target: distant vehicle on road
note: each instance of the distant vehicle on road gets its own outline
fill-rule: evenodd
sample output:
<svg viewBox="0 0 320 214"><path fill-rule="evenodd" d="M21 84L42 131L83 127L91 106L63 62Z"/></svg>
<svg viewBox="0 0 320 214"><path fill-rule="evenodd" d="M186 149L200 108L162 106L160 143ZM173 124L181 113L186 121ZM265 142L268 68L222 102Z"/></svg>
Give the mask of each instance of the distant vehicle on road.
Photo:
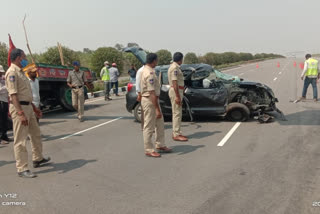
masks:
<svg viewBox="0 0 320 214"><path fill-rule="evenodd" d="M206 64L183 64L180 69L183 71L185 84L183 104L183 116L193 120L193 116L223 116L232 121L246 121L251 117L257 115L262 115L267 112L276 111L281 112L276 106L277 99L274 94L271 88L263 84L254 82L246 82L235 76L222 73L211 66ZM169 65L157 66L155 70L160 79L161 89L159 100L162 112L165 117L171 117L172 113L170 99L168 93L170 86L168 82L168 71ZM137 121L141 121L141 108L140 103L136 101L137 97L134 84L129 83L126 98L126 107L128 111L133 113ZM124 49L125 52L131 52L144 64L146 61L146 53L140 48L134 47Z"/></svg>

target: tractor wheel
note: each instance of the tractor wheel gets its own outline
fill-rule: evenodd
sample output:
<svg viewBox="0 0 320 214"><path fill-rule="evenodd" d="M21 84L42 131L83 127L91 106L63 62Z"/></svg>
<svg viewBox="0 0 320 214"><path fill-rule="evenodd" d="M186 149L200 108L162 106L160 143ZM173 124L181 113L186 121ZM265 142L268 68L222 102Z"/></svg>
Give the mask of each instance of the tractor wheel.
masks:
<svg viewBox="0 0 320 214"><path fill-rule="evenodd" d="M72 105L72 95L71 88L67 87L61 87L60 90L60 101L61 105L65 110L70 111L75 111L75 110Z"/></svg>

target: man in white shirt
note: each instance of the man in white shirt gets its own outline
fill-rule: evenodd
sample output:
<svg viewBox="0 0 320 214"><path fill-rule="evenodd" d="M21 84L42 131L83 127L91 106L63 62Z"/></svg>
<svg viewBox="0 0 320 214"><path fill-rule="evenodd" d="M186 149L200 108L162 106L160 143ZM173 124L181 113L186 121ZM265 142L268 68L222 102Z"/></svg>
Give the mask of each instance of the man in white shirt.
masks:
<svg viewBox="0 0 320 214"><path fill-rule="evenodd" d="M140 94L140 98L141 101L141 96L140 92L141 92L140 88L142 87L140 87L141 75L144 68L144 64L137 72L136 77L136 93L139 97ZM138 101L140 102L139 99Z"/></svg>
<svg viewBox="0 0 320 214"><path fill-rule="evenodd" d="M141 80L141 75L144 68L144 64L137 72L136 77L136 94L138 95L137 100L137 101L141 103L141 84L140 86ZM143 131L144 121L144 116L142 106L141 109L141 127Z"/></svg>
<svg viewBox="0 0 320 214"><path fill-rule="evenodd" d="M27 72L29 78L30 84L32 91L33 99L32 103L39 109L40 109L40 97L39 80L37 78L37 68L33 68ZM37 118L37 119L39 123L39 118Z"/></svg>
<svg viewBox="0 0 320 214"><path fill-rule="evenodd" d="M0 144L8 144L8 143L10 140L7 135L8 125L8 93L7 89L5 85L5 79L4 77L5 71L1 65L0 66L0 134L1 132L0 140Z"/></svg>

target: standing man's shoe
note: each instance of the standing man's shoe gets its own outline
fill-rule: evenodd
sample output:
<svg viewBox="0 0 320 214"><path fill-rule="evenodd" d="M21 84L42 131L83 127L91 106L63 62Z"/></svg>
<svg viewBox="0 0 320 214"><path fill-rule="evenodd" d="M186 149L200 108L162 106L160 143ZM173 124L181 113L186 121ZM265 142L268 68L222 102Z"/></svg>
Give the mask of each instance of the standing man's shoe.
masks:
<svg viewBox="0 0 320 214"><path fill-rule="evenodd" d="M297 100L299 101L303 101L306 100L306 97L301 97Z"/></svg>
<svg viewBox="0 0 320 214"><path fill-rule="evenodd" d="M156 148L159 152L166 153L171 153L172 151L172 149L165 146L166 147L160 147Z"/></svg>
<svg viewBox="0 0 320 214"><path fill-rule="evenodd" d="M37 177L37 175L33 173L28 170L22 172L18 172L18 176L24 178L33 178Z"/></svg>
<svg viewBox="0 0 320 214"><path fill-rule="evenodd" d="M48 163L51 159L49 156L46 160L44 157L41 161L33 161L33 167L36 168L40 167L42 164Z"/></svg>
<svg viewBox="0 0 320 214"><path fill-rule="evenodd" d="M1 137L1 140L8 141L6 142L11 142L13 140L7 137L9 136L5 135Z"/></svg>
<svg viewBox="0 0 320 214"><path fill-rule="evenodd" d="M145 155L149 157L160 158L161 156L162 155L156 152L152 152L150 153L145 153Z"/></svg>
<svg viewBox="0 0 320 214"><path fill-rule="evenodd" d="M1 140L0 138L0 143L1 145L5 145L9 144L9 142L4 140Z"/></svg>
<svg viewBox="0 0 320 214"><path fill-rule="evenodd" d="M180 136L188 140L188 137L187 137L183 135L178 135Z"/></svg>
<svg viewBox="0 0 320 214"><path fill-rule="evenodd" d="M185 137L181 135L179 135L175 137L173 135L172 139L175 141L182 141L183 142L188 141L188 138Z"/></svg>
<svg viewBox="0 0 320 214"><path fill-rule="evenodd" d="M313 99L315 103L316 101L317 103L318 99Z"/></svg>

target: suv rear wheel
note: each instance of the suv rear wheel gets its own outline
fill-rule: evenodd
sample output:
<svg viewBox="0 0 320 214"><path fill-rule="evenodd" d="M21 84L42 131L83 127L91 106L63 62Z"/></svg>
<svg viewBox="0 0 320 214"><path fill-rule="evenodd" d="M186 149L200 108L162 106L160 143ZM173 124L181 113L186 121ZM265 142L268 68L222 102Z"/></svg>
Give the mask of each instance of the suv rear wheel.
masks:
<svg viewBox="0 0 320 214"><path fill-rule="evenodd" d="M141 115L142 111L141 104L139 103L135 106L134 111L134 116L137 122L141 122Z"/></svg>

